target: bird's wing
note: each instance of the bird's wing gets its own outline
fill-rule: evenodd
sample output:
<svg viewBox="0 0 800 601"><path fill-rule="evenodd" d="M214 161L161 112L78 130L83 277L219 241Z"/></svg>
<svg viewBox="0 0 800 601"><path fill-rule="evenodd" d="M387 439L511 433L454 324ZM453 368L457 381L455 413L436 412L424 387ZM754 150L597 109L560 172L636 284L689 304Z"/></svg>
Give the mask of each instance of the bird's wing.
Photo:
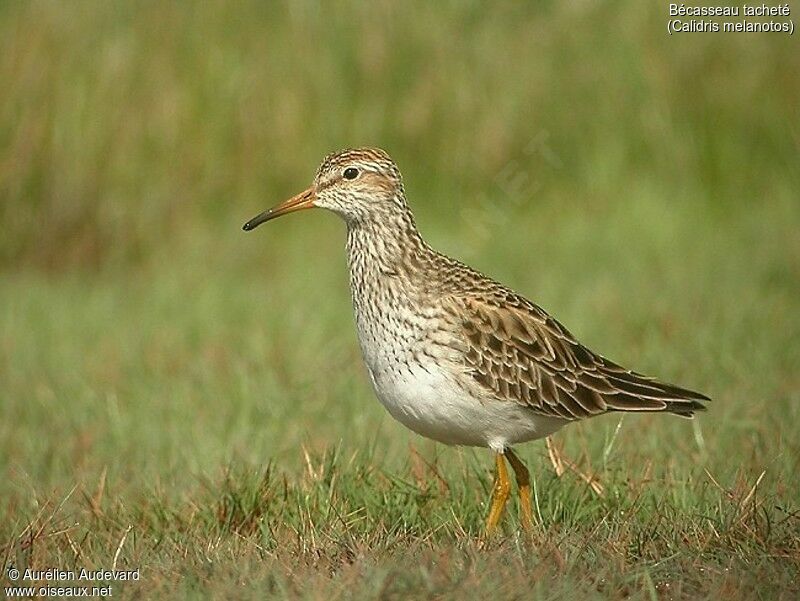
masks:
<svg viewBox="0 0 800 601"><path fill-rule="evenodd" d="M515 401L543 414L573 420L611 411L666 411L689 417L697 410L705 409L701 401L710 400L702 394L664 383L621 367L581 345L570 332L538 306L509 291L500 298L469 296L452 297L445 303L462 337L468 370L480 386L502 400Z"/></svg>

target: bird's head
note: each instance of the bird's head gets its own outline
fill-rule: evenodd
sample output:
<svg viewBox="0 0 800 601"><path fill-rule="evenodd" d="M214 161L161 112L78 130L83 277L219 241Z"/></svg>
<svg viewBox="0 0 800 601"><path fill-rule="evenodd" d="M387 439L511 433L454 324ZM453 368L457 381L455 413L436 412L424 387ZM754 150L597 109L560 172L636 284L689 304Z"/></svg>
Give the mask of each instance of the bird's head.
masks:
<svg viewBox="0 0 800 601"><path fill-rule="evenodd" d="M267 221L292 212L317 207L328 209L336 213L349 223L367 222L407 211L400 172L394 162L385 151L376 148L345 149L327 156L318 169L313 183L308 189L262 213L246 223L242 229L248 231Z"/></svg>

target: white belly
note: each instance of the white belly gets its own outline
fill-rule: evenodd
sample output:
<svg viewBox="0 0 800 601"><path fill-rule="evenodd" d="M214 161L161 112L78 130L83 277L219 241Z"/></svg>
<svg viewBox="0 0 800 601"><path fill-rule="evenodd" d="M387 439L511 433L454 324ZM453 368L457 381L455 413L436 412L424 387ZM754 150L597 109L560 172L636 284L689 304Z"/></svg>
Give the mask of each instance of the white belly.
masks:
<svg viewBox="0 0 800 601"><path fill-rule="evenodd" d="M393 417L418 434L446 444L489 447L499 451L514 444L548 436L567 422L563 420L540 415L513 402L475 398L454 382L451 375L439 368L433 362L423 367L415 364L400 371L368 368L378 398Z"/></svg>

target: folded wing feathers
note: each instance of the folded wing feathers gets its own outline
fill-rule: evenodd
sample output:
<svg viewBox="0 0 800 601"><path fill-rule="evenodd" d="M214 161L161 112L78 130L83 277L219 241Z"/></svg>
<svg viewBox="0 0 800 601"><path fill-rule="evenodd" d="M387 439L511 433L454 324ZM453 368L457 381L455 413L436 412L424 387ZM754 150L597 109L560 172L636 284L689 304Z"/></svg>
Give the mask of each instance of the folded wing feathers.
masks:
<svg viewBox="0 0 800 601"><path fill-rule="evenodd" d="M706 409L701 401L710 400L705 395L658 381L626 369L583 347L565 328L536 305L518 300L513 307L488 304L476 299L464 299L457 309L468 348L465 357L475 379L502 399L513 400L529 406L539 412L569 419L578 419L610 411L665 411L688 417L695 411Z"/></svg>

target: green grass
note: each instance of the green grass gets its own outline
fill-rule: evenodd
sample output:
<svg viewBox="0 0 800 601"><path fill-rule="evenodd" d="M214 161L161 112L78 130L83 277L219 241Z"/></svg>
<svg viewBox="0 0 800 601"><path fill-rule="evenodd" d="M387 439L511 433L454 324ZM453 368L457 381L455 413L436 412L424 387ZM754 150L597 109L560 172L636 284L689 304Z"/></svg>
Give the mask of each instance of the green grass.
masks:
<svg viewBox="0 0 800 601"><path fill-rule="evenodd" d="M139 12L122 3L6 3L0 9L0 232L0 568L111 568L141 568L140 582L114 585L114 597L319 598L795 598L800 592L800 177L797 159L800 55L792 38L762 34L665 36L665 9L631 1L598 6L481 9L478 4L315 8L310 2L264 8L261 3L204 3L191 10L152 3ZM392 421L374 398L358 354L347 288L342 225L325 213L292 216L246 235L238 229L247 218L307 184L325 151L365 143L385 146L398 160L423 233L434 246L470 263L540 302L591 347L626 365L710 394L710 410L693 421L663 416L606 416L568 427L555 437L569 457L601 478L607 493L600 499L571 473L557 479L539 441L519 448L535 479L537 530L530 540L518 534L516 507L511 507L503 533L484 547L478 545L494 463L487 451L448 448L423 440Z"/></svg>

